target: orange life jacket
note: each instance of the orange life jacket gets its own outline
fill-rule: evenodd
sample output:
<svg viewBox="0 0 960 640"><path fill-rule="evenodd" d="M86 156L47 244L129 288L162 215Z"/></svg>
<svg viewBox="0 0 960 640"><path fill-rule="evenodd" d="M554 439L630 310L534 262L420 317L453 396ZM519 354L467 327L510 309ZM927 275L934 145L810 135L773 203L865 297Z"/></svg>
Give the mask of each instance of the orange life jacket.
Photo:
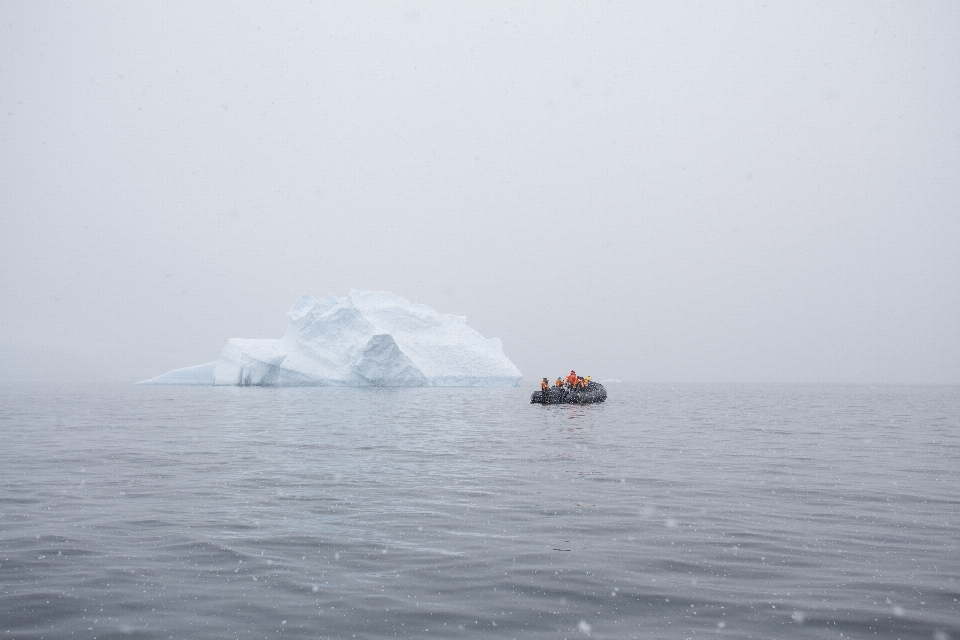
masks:
<svg viewBox="0 0 960 640"><path fill-rule="evenodd" d="M567 381L571 386L575 386L576 385L577 377L575 374L576 373L572 373L567 376Z"/></svg>
<svg viewBox="0 0 960 640"><path fill-rule="evenodd" d="M541 389L545 391L546 390L549 388L549 384L546 380L542 380L541 383Z"/></svg>

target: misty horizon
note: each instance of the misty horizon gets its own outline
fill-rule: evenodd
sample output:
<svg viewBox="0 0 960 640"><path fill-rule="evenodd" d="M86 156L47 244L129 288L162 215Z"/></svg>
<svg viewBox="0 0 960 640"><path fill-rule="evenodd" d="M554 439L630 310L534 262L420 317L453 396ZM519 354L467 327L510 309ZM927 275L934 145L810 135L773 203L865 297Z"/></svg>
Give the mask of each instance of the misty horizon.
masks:
<svg viewBox="0 0 960 640"><path fill-rule="evenodd" d="M168 3L44 5L9 1L0 10L0 379L137 381L216 359L229 338L280 338L286 329L286 310L303 294L344 296L350 289L388 291L446 314L463 315L483 337L499 339L528 384L573 368L601 379L665 382L960 383L960 4L932 2L881 6L869 3L561 4L176 4Z"/></svg>

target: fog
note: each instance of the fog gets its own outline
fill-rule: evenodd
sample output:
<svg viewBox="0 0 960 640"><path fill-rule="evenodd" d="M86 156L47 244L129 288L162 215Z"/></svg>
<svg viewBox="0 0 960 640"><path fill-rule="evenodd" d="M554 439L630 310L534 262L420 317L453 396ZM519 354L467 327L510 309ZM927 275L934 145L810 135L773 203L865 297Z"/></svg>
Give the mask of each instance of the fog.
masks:
<svg viewBox="0 0 960 640"><path fill-rule="evenodd" d="M229 337L280 337L286 325L285 311L301 293L342 295L351 289L386 290L468 320L485 337L499 337L528 382L574 368L599 380L692 381L959 383L960 374L960 3L618 3L35 3L0 3L0 378L133 381L215 359Z"/></svg>

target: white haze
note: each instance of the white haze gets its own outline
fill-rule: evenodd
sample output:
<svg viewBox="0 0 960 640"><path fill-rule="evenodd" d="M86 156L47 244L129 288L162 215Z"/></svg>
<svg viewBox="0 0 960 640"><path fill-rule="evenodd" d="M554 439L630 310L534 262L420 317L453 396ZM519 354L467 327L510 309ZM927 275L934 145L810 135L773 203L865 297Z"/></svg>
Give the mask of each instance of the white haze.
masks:
<svg viewBox="0 0 960 640"><path fill-rule="evenodd" d="M352 288L390 291L443 312L461 314L485 337L499 337L528 382L573 368L601 379L677 381L960 382L960 2L464 3L46 3L0 2L0 378L137 380L216 358L229 337L280 337L287 309L302 293L343 295Z"/></svg>

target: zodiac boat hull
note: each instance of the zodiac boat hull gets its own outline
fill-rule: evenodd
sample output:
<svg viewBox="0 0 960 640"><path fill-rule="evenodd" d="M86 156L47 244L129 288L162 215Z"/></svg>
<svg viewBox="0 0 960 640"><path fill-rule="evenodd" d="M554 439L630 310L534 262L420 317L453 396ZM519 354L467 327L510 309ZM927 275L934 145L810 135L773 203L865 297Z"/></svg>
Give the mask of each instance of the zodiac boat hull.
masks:
<svg viewBox="0 0 960 640"><path fill-rule="evenodd" d="M606 400L607 394L605 388L600 384L592 381L587 389L579 389L571 390L552 387L548 391L539 390L534 392L531 397L531 403L546 404L561 404L566 403L585 404L602 402Z"/></svg>

